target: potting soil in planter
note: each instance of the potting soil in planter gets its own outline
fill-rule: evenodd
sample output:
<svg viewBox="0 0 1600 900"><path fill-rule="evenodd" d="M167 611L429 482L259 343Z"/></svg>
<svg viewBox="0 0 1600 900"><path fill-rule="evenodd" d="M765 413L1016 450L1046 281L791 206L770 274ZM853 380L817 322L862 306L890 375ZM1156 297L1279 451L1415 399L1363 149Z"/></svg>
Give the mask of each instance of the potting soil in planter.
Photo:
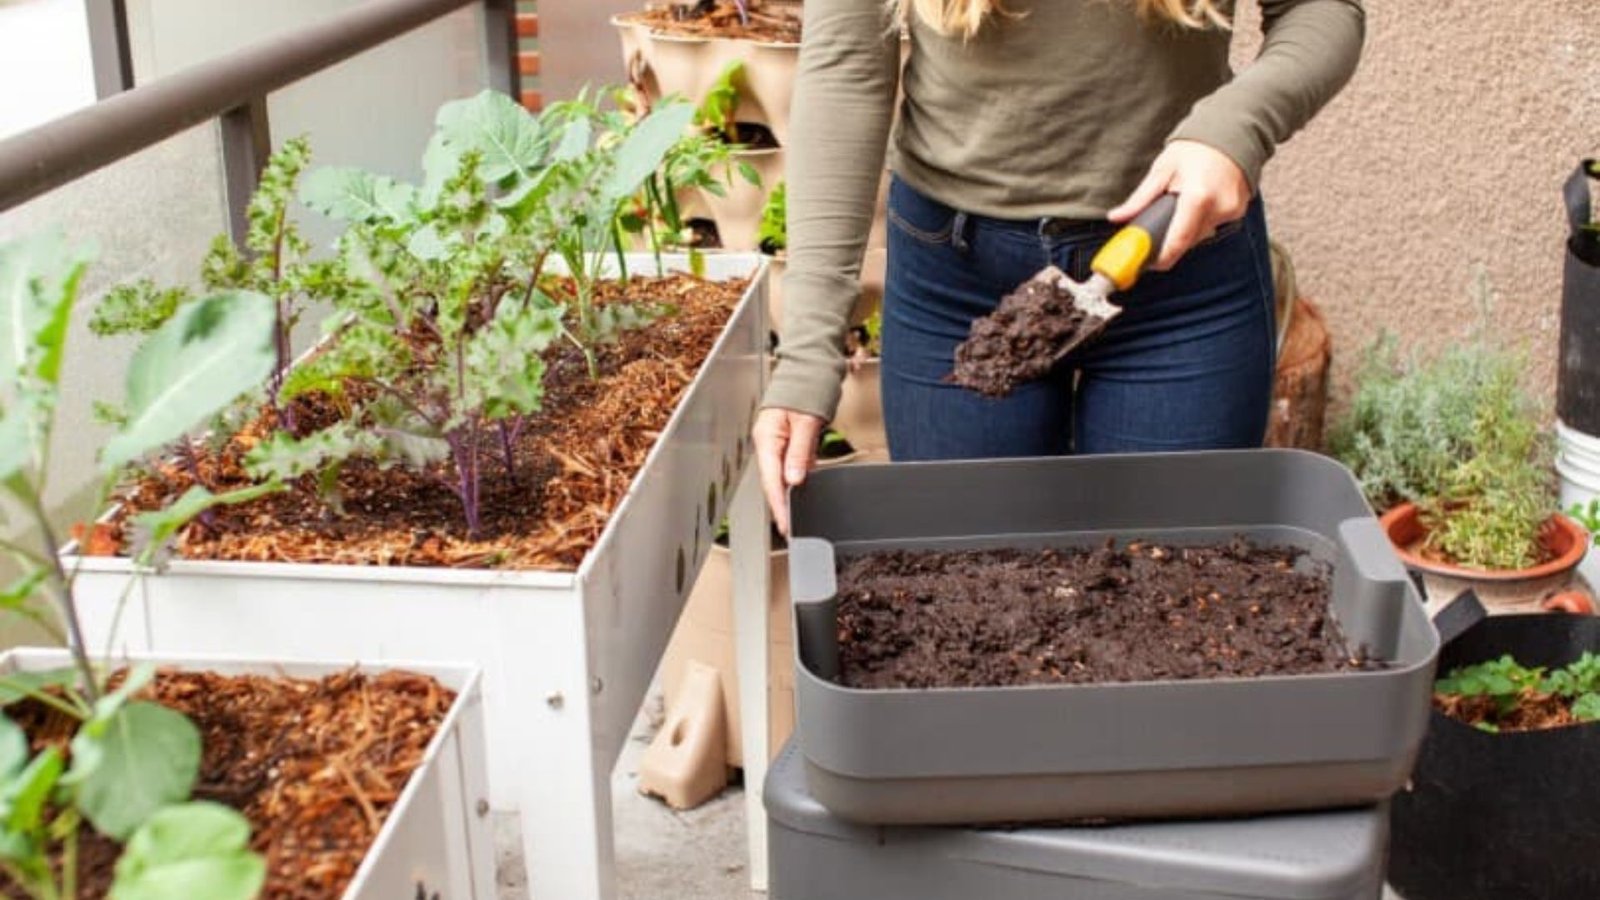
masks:
<svg viewBox="0 0 1600 900"><path fill-rule="evenodd" d="M597 303L623 302L667 307L667 312L643 328L619 333L617 343L596 347L599 378L591 378L582 354L565 341L547 352L543 407L514 439L515 472L506 471L496 428L483 428L479 534L467 535L461 503L444 478L441 464L426 471L353 459L340 472L336 492L341 513L309 489L277 493L251 503L218 508L188 526L175 544L179 556L195 559L523 569L573 569L595 543L685 390L710 352L745 289L745 280L709 281L683 275L602 283ZM112 523L83 542L91 553L126 552L132 533L124 524L137 512L164 506L195 482L186 467L170 462L134 485ZM197 468L209 489L219 491L249 484L240 464L244 452L272 430L269 416L230 440L219 455L200 449ZM305 434L332 421L332 403L314 401L297 405L296 429Z"/></svg>
<svg viewBox="0 0 1600 900"><path fill-rule="evenodd" d="M839 582L840 682L853 688L917 688L1066 683L1071 684L1296 674L1370 668L1362 653L1349 650L1329 612L1328 571L1294 548L1262 547L1238 539L1226 545L1181 547L1136 542L1075 549L955 551L891 551L855 557L842 564Z"/></svg>
<svg viewBox="0 0 1600 900"><path fill-rule="evenodd" d="M392 671L371 677L356 670L316 680L163 671L139 695L187 715L201 732L202 756L193 798L218 802L240 811L251 824L251 848L264 856L268 871L261 900L334 900L343 894L450 708L455 694L430 677ZM65 755L78 722L28 699L5 710L29 735L33 753L53 744ZM79 898L105 897L121 847L84 825L80 847ZM3 896L17 896L7 881L0 880Z"/></svg>
<svg viewBox="0 0 1600 900"><path fill-rule="evenodd" d="M1031 279L1002 298L994 311L972 322L968 338L957 347L951 381L987 396L1006 397L1019 385L1042 377L1055 367L1059 353L1084 327L1089 316L1076 306L1070 293L1047 281Z"/></svg>
<svg viewBox="0 0 1600 900"><path fill-rule="evenodd" d="M796 12L748 9L742 17L738 6L731 0L703 0L697 3L676 3L663 7L649 9L622 17L623 21L640 23L657 32L688 37L738 39L770 43L799 43L801 34L801 19Z"/></svg>

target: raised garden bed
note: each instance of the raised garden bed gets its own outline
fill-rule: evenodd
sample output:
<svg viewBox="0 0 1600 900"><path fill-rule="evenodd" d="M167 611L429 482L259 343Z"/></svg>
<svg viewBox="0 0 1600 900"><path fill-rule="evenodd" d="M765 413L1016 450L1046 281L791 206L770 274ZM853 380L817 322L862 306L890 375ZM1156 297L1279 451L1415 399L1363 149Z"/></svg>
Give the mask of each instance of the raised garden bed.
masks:
<svg viewBox="0 0 1600 900"><path fill-rule="evenodd" d="M535 890L562 897L607 896L611 847L609 772L749 455L749 430L764 381L766 274L761 256L706 256L705 277L741 284L739 294L716 293L715 310L686 331L678 360L660 359L625 341L645 358L616 379L623 388L607 397L581 393L564 402L569 415L540 417L584 444L523 472L532 487L486 484L482 530L475 538L460 531L458 502L444 485L415 483L433 498L434 520L408 520L386 473L350 466L348 502L367 503L381 515L357 527L302 516L274 529L274 506L264 506L257 521L244 506L231 537L210 537L201 529L179 544L225 557L175 558L156 575L143 575L123 556L78 556L76 544L66 549L67 566L76 566L87 643L107 647L120 612L119 650L162 653L233 653L272 658L469 660L484 666L491 805L521 813L530 880ZM530 518L529 493L542 493L541 508L554 524L545 529ZM631 271L654 271L650 254L629 254ZM669 272L689 272L687 257L666 255ZM337 529L359 529L348 538L333 539Z"/></svg>
<svg viewBox="0 0 1600 900"><path fill-rule="evenodd" d="M411 896L490 899L495 895L493 838L488 818L476 808L487 791L482 763L482 708L478 673L466 667L414 666L407 671L317 663L266 664L221 658L140 658L118 662L153 662L163 667L137 696L185 714L201 734L200 773L193 798L229 806L243 814L250 827L249 847L265 862L262 900L389 900ZM104 897L121 847L84 824L78 850L78 898ZM29 699L10 704L5 713L24 729L35 752L50 744L64 747L78 723ZM0 678L59 670L70 663L66 651L23 649L0 656ZM0 882L0 891L11 897L16 886Z"/></svg>
<svg viewBox="0 0 1600 900"><path fill-rule="evenodd" d="M790 584L796 612L798 732L812 794L840 818L869 823L939 824L1253 813L1378 802L1403 785L1425 728L1438 640L1415 590L1347 470L1322 457L1293 450L849 467L818 472L795 492ZM1088 579L1075 585L1049 575L1064 610L1089 611L1096 599L1133 600L1115 570L1124 565L1178 581L1207 559L1234 573L1166 610L1157 596L1138 604L1165 614L1165 626L1101 611L1075 623L1091 635L1081 655L1019 612L944 617L938 641L953 655L943 663L923 660L893 687L849 686L847 662L878 664L872 653L855 656L861 598L851 599L852 579L878 566L900 578L930 551L964 563L997 562L1038 577L1041 554L1054 550L1057 564ZM1297 648L1295 662L1262 653L1250 606L1283 604L1266 618L1286 625L1273 640ZM973 605L1001 598L994 571L958 574ZM1089 676L1096 654L1115 659L1130 646L1141 652ZM1251 578L1274 595L1267 601L1249 597ZM1229 645L1203 624L1209 620L1241 643ZM1168 652L1175 633L1191 641L1187 652ZM1114 619L1122 647L1105 642ZM1173 624L1187 613L1194 630Z"/></svg>

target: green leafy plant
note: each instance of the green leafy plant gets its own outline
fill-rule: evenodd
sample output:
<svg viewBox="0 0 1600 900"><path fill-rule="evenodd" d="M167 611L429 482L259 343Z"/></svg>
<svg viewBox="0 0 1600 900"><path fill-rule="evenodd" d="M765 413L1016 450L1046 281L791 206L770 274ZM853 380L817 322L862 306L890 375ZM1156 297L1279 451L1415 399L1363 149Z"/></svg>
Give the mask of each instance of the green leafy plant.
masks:
<svg viewBox="0 0 1600 900"><path fill-rule="evenodd" d="M1596 543L1600 543L1600 499L1590 499L1587 504L1573 503L1566 511L1568 516L1585 528Z"/></svg>
<svg viewBox="0 0 1600 900"><path fill-rule="evenodd" d="M211 853L197 837L249 831L241 816L229 810L186 802L199 772L200 737L183 715L135 696L155 675L150 667L135 667L117 684L91 661L83 640L74 593L75 572L65 569L43 500L68 327L89 256L53 234L0 245L0 484L38 545L0 541L24 574L4 594L3 607L43 622L28 606L37 595L50 599L63 624L74 666L62 671L0 676L0 698L10 703L27 697L79 723L67 750L51 745L30 756L27 735L9 718L0 717L0 866L20 890L40 900L77 897L79 835L83 823L138 850L126 867L120 865L110 895L121 898L168 896L150 891L190 884L198 895L228 900L255 896L265 876L265 864L235 839L229 854ZM99 508L128 463L162 449L269 376L273 363L274 302L258 292L234 291L181 302L154 327L135 353L127 372L127 405L101 455ZM148 531L140 561L153 560L162 538L211 505L250 499L276 487L271 484L217 496L197 487L170 507L143 515L138 524Z"/></svg>
<svg viewBox="0 0 1600 900"><path fill-rule="evenodd" d="M744 62L736 59L726 65L707 91L695 113L695 124L706 132L720 138L725 144L736 145L740 143L738 125L735 117L741 96L736 82L744 76Z"/></svg>
<svg viewBox="0 0 1600 900"><path fill-rule="evenodd" d="M447 484L460 500L469 534L481 529L479 494L485 446L498 445L506 471L516 480L514 445L529 418L542 407L545 352L559 341L569 343L586 357L591 375L597 374L596 349L671 312L666 307L595 301L599 283L613 271L628 279L621 237L633 226L677 215L662 205L678 183L706 181L700 139L683 137L693 111L686 103L665 102L637 122L580 97L535 116L499 92L488 92L443 106L423 161L425 181L419 187L353 168L327 168L310 173L300 194L307 206L344 223L337 269L322 283L338 286L329 298L335 312L325 344L286 378L281 394L288 400L315 392L347 397L343 419L312 434L278 433L257 445L245 460L253 476L289 481L312 475L326 501L335 506L338 468L353 455L428 471L448 460ZM546 263L560 258L568 280L555 280Z"/></svg>
<svg viewBox="0 0 1600 900"><path fill-rule="evenodd" d="M1552 452L1548 436L1540 426L1538 409L1520 385L1524 365L1520 355L1491 348L1482 338L1450 348L1428 362L1400 356L1394 338L1384 335L1365 354L1349 412L1335 428L1330 440L1332 453L1354 471L1371 503L1383 509L1403 501L1416 502L1428 534L1425 548L1464 566L1488 569L1520 569L1540 560L1539 529L1556 507L1550 470Z"/></svg>
<svg viewBox="0 0 1600 900"><path fill-rule="evenodd" d="M881 356L882 344L882 309L876 309L859 325L851 327L848 351L853 358L870 359Z"/></svg>
<svg viewBox="0 0 1600 900"><path fill-rule="evenodd" d="M770 191L764 204L758 228L758 245L763 252L772 255L784 252L787 248L786 182L780 180Z"/></svg>
<svg viewBox="0 0 1600 900"><path fill-rule="evenodd" d="M1542 667L1525 667L1508 654L1494 660L1455 669L1435 682L1435 694L1446 697L1485 698L1489 704L1485 717L1473 724L1484 731L1499 732L1512 715L1525 705L1538 705L1554 697L1564 704L1573 721L1580 723L1600 721L1600 656L1586 651L1579 659L1549 673Z"/></svg>

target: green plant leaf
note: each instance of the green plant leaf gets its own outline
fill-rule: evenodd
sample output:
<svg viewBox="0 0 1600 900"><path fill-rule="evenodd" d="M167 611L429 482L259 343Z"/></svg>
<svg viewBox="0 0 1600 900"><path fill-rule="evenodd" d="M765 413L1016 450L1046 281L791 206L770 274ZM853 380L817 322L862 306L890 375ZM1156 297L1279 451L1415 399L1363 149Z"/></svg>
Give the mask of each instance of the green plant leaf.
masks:
<svg viewBox="0 0 1600 900"><path fill-rule="evenodd" d="M272 343L276 320L276 304L267 296L251 292L232 292L213 295L186 305L137 349L128 370L127 423L104 447L102 466L112 471L180 436L264 380L275 364L276 356Z"/></svg>
<svg viewBox="0 0 1600 900"><path fill-rule="evenodd" d="M249 900L258 894L267 875L263 859L248 850L249 825L242 815L217 803L191 802L161 808L133 833L117 863L109 895L112 900L172 900L176 898L204 898L208 900Z"/></svg>
<svg viewBox="0 0 1600 900"><path fill-rule="evenodd" d="M68 688L77 685L79 672L71 666L57 669L32 672L14 672L0 677L0 706L6 706L26 698L32 693L51 687Z"/></svg>
<svg viewBox="0 0 1600 900"><path fill-rule="evenodd" d="M471 150L480 153L479 172L486 181L497 182L513 176L519 179L529 179L544 165L551 140L535 117L509 96L499 91L486 90L474 97L444 104L437 113L436 124L443 143L458 156Z"/></svg>
<svg viewBox="0 0 1600 900"><path fill-rule="evenodd" d="M28 762L29 748L27 738L21 727L8 717L0 716L0 779L8 780L17 774Z"/></svg>
<svg viewBox="0 0 1600 900"><path fill-rule="evenodd" d="M14 401L14 405L0 415L0 481L8 479L29 463L34 453L34 425L37 420L37 406L27 397L21 397Z"/></svg>
<svg viewBox="0 0 1600 900"><path fill-rule="evenodd" d="M683 102L667 102L659 105L628 132L614 152L614 164L603 195L618 200L632 195L642 187L645 180L660 166L670 150L681 139L695 112L693 107Z"/></svg>
<svg viewBox="0 0 1600 900"><path fill-rule="evenodd" d="M76 297L78 285L87 266L87 252L70 248L61 233L48 233L0 244L0 377L9 378L26 371L53 385L58 376L66 320Z"/></svg>
<svg viewBox="0 0 1600 900"><path fill-rule="evenodd" d="M1574 717L1581 722L1587 722L1600 721L1600 693L1588 693L1579 697L1572 705L1571 710Z"/></svg>
<svg viewBox="0 0 1600 900"><path fill-rule="evenodd" d="M200 736L194 725L180 713L155 703L138 701L125 704L104 725L103 733L94 736L86 725L72 741L75 763L83 739L99 743L99 760L78 784L75 799L78 808L99 832L123 842L161 807L187 799L197 776L201 751Z"/></svg>
<svg viewBox="0 0 1600 900"><path fill-rule="evenodd" d="M306 178L300 192L301 199L306 206L331 218L349 222L399 222L413 218L418 191L410 185L354 167L324 167L313 171Z"/></svg>
<svg viewBox="0 0 1600 900"><path fill-rule="evenodd" d="M564 128L552 158L556 162L564 162L577 158L587 151L593 136L593 127L588 117L581 117L573 120Z"/></svg>
<svg viewBox="0 0 1600 900"><path fill-rule="evenodd" d="M44 809L61 775L64 762L58 750L52 746L44 749L20 772L0 787L0 817L4 822L7 831L28 833L36 831L42 826Z"/></svg>
<svg viewBox="0 0 1600 900"><path fill-rule="evenodd" d="M342 421L302 438L297 438L285 432L276 432L249 450L244 459L245 470L253 478L289 481L320 470L330 464L356 455L377 453L381 441L377 436L357 428L353 423Z"/></svg>

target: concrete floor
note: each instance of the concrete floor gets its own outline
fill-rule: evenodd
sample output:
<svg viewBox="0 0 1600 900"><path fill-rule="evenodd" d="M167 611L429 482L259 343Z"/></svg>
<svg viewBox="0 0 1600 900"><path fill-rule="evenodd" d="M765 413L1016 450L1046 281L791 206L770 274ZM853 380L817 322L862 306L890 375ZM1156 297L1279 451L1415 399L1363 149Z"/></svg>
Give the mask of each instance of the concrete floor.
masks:
<svg viewBox="0 0 1600 900"><path fill-rule="evenodd" d="M749 900L766 896L748 889L743 792L735 785L709 803L681 813L637 792L636 763L662 719L662 700L653 692L635 723L612 780L619 900ZM515 815L507 814L497 817L496 830L499 900L528 900Z"/></svg>

